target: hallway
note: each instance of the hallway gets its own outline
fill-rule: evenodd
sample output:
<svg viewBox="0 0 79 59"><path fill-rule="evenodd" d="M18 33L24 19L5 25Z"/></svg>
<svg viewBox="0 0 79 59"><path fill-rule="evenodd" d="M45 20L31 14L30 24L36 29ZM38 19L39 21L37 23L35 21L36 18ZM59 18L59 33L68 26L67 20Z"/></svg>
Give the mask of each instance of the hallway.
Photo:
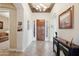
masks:
<svg viewBox="0 0 79 59"><path fill-rule="evenodd" d="M58 56L62 56L62 55L66 56L67 55L68 57L69 53L71 56L70 50L71 52L70 47L72 50L73 43L79 50L79 12L78 14L79 10L79 3L75 4L77 3L63 3L65 4L61 3L4 3L0 3L0 56L55 56L55 55L54 51L53 53L54 45L55 44L55 49L57 57ZM61 38L60 41L61 42L58 42L59 38ZM73 47L73 49L76 49L76 47ZM56 43L54 43L52 43L56 41L57 39ZM68 47L67 49L63 47ZM66 52L62 52L66 50L67 50ZM54 38L55 36L55 39L54 41ZM73 51L72 53L74 53ZM61 40L62 39L64 40ZM60 43L62 44L59 44ZM62 46L63 45L65 46Z"/></svg>
<svg viewBox="0 0 79 59"><path fill-rule="evenodd" d="M0 51L0 55L5 56L55 56L55 54L53 52L53 47L52 42L48 42L40 41L34 41L28 46L30 47L26 48L25 52L20 52L10 51L4 50L6 51L2 50L4 51Z"/></svg>

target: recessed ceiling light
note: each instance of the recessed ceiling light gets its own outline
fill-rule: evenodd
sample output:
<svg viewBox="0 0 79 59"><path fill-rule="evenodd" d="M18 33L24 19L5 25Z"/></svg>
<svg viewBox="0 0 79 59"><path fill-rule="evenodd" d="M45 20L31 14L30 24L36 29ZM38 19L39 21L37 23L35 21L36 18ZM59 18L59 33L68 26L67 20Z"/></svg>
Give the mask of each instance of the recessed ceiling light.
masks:
<svg viewBox="0 0 79 59"><path fill-rule="evenodd" d="M43 4L39 4L41 7L46 8L48 8Z"/></svg>
<svg viewBox="0 0 79 59"><path fill-rule="evenodd" d="M40 8L36 7L36 11L37 10Z"/></svg>
<svg viewBox="0 0 79 59"><path fill-rule="evenodd" d="M40 8L40 6L38 5L35 6L38 8Z"/></svg>

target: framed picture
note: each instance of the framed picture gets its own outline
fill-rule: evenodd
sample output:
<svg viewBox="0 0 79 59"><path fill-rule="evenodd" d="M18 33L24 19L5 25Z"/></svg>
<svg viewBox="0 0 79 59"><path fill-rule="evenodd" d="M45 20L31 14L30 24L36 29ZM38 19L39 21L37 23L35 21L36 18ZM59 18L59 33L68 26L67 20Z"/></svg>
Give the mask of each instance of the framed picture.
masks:
<svg viewBox="0 0 79 59"><path fill-rule="evenodd" d="M46 37L48 37L48 22L47 20L45 24L46 28Z"/></svg>
<svg viewBox="0 0 79 59"><path fill-rule="evenodd" d="M0 21L0 29L3 29L3 23L4 22Z"/></svg>
<svg viewBox="0 0 79 59"><path fill-rule="evenodd" d="M18 31L22 31L22 22L18 22Z"/></svg>
<svg viewBox="0 0 79 59"><path fill-rule="evenodd" d="M30 27L29 26L29 20L27 20L27 29L28 31Z"/></svg>
<svg viewBox="0 0 79 59"><path fill-rule="evenodd" d="M59 29L72 29L73 27L73 21L74 17L73 19L74 15L74 6L73 6L69 8L65 11L59 15Z"/></svg>
<svg viewBox="0 0 79 59"><path fill-rule="evenodd" d="M35 21L33 21L33 35L35 38Z"/></svg>

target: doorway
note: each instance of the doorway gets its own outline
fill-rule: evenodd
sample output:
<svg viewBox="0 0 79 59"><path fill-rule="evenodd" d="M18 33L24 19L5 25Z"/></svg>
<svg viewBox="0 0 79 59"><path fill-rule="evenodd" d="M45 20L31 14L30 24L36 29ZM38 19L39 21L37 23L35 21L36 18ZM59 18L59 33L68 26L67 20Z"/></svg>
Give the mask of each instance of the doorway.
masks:
<svg viewBox="0 0 79 59"><path fill-rule="evenodd" d="M10 24L9 13L10 15L9 10L3 9L1 10L0 11L0 50L5 50L9 49L10 43L10 38L9 40L10 34Z"/></svg>
<svg viewBox="0 0 79 59"><path fill-rule="evenodd" d="M37 27L36 31L37 29L37 41L44 41L45 39L45 20L43 19L37 19L36 23Z"/></svg>

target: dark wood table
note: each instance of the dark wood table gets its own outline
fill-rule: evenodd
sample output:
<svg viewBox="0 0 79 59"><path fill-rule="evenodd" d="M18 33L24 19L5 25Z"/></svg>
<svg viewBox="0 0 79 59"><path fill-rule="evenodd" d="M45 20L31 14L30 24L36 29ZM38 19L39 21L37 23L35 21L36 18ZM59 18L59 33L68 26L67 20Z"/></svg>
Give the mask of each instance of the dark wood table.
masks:
<svg viewBox="0 0 79 59"><path fill-rule="evenodd" d="M70 42L58 37L56 38L57 37L53 37L53 50L56 54L58 57L60 55L60 51L61 51L65 54L63 55L70 56L79 56L79 46L75 44ZM55 49L55 44L57 48L57 50L55 50Z"/></svg>

